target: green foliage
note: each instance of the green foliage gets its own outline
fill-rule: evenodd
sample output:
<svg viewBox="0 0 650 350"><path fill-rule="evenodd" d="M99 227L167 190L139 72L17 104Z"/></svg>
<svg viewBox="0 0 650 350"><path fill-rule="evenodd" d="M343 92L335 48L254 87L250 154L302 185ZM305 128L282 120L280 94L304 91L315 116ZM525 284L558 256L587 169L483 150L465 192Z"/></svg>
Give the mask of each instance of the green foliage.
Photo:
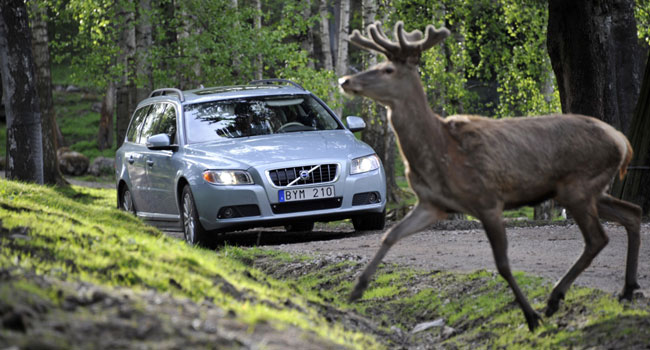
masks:
<svg viewBox="0 0 650 350"><path fill-rule="evenodd" d="M638 35L639 39L643 41L646 45L650 45L650 3L646 0L637 0L635 8L635 16L637 28Z"/></svg>
<svg viewBox="0 0 650 350"><path fill-rule="evenodd" d="M392 20L404 19L407 30L422 29L434 19L433 23L436 27L444 25L453 33L444 43L426 52L422 60L423 82L433 106L443 115L459 113L493 115L499 117L542 114L560 111L559 95L554 87L555 83L546 49L546 25L548 14L546 1L536 0L525 4L511 0L484 0L474 1L458 0L432 1L428 0L408 1L394 1L395 10ZM491 104L496 94L497 105Z"/></svg>
<svg viewBox="0 0 650 350"><path fill-rule="evenodd" d="M53 40L53 51L56 62L70 63L74 73L68 78L79 85L103 89L109 81L120 81L125 74L137 86L142 86L147 78L129 73L124 63L117 60L120 55L120 37L123 31L146 21L153 22L153 42L151 47L137 53L133 63L144 62L152 66L154 87L169 86L192 88L199 84L206 86L240 84L253 79L260 59L263 64L263 76L268 77L281 76L294 79L308 87L316 87L315 92L328 96L334 92L331 72L323 72L308 68L308 54L300 49L298 38L316 23L317 17L304 19L301 14L305 3L297 0L288 1L272 4L273 8L263 8L261 13L242 2L234 9L230 0L209 1L195 0L176 2L162 1L150 11L145 11L130 1L80 0L70 0L51 3L51 11L56 14L55 21L62 28L66 28L62 34L56 34ZM255 27L256 16L261 16L262 24L261 30ZM135 19L130 22L126 13L136 13Z"/></svg>

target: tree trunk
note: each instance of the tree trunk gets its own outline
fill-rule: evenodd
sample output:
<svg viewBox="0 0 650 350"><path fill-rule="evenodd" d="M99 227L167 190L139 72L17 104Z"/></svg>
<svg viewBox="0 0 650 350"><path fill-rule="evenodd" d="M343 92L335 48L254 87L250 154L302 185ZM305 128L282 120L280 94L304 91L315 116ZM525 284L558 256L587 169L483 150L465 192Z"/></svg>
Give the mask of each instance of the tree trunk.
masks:
<svg viewBox="0 0 650 350"><path fill-rule="evenodd" d="M43 4L33 0L30 7L32 14L31 18L32 32L32 47L36 76L36 86L39 97L41 116L43 159L43 169L44 183L52 185L67 185L67 181L64 179L59 167L57 153L58 146L57 133L58 127L56 121L53 105L51 76L47 26L45 19L46 9Z"/></svg>
<svg viewBox="0 0 650 350"><path fill-rule="evenodd" d="M634 150L634 156L628 169L628 173L625 179L616 183L612 191L614 195L642 206L645 217L650 214L650 55L649 57L646 66L640 95L631 125L630 134L630 141Z"/></svg>
<svg viewBox="0 0 650 350"><path fill-rule="evenodd" d="M634 13L635 0L549 0L549 16L547 36L547 46L558 84L563 112L579 113L592 116L607 122L623 132L628 131L639 91L641 66Z"/></svg>
<svg viewBox="0 0 650 350"><path fill-rule="evenodd" d="M319 7L320 19L320 27L321 49L323 57L323 69L328 70L333 70L334 66L333 65L332 53L330 39L328 0L320 0Z"/></svg>
<svg viewBox="0 0 650 350"><path fill-rule="evenodd" d="M306 27L306 31L301 41L301 49L309 53L311 58L313 58L314 48L314 38L313 31L311 27L307 28ZM311 18L312 14L311 4L312 4L311 0L305 0L304 3L305 8L304 8L302 13L303 19L306 22ZM307 64L308 68L314 69L315 67L314 63L312 59L310 59Z"/></svg>
<svg viewBox="0 0 650 350"><path fill-rule="evenodd" d="M113 116L115 109L115 87L114 83L110 82L108 87L107 87L105 95L102 101L99 126L98 138L97 143L99 150L110 149L113 144Z"/></svg>
<svg viewBox="0 0 650 350"><path fill-rule="evenodd" d="M387 119L387 114L385 108L379 104L369 99L364 98L361 102L361 116L366 122L367 127L362 133L362 141L368 144L375 150L382 161L386 173L387 183L387 201L396 203L400 201L401 193L396 181L395 173L396 151L396 142L394 134ZM377 14L377 5L376 0L363 0L362 5L362 27L365 28L370 24L374 22ZM364 63L364 68L368 68L377 64L377 56L374 52L363 51Z"/></svg>
<svg viewBox="0 0 650 350"><path fill-rule="evenodd" d="M255 0L255 6L256 10L255 17L254 21L255 27L258 33L261 33L262 25L262 7L261 0ZM257 53L255 60L255 73L254 75L256 80L259 80L263 78L263 58L261 53Z"/></svg>
<svg viewBox="0 0 650 350"><path fill-rule="evenodd" d="M346 74L348 69L348 39L349 31L350 9L350 0L340 0L340 14L338 32L338 38L336 66L336 72L337 76L342 76Z"/></svg>
<svg viewBox="0 0 650 350"><path fill-rule="evenodd" d="M137 104L137 88L134 80L136 73L135 51L136 47L136 40L134 20L134 14L127 5L119 12L118 16L123 18L124 22L120 39L120 53L118 60L124 67L123 77L117 88L116 105L117 105L116 116L116 143L118 148L122 145L131 116Z"/></svg>
<svg viewBox="0 0 650 350"><path fill-rule="evenodd" d="M152 27L151 21L152 13L151 0L139 0L139 5L137 9L137 23L135 28L136 44L137 77L139 82L137 90L137 95L136 100L140 101L147 97L153 89L153 75L151 61L148 52L153 44ZM113 99L115 96L114 90L116 86L112 86L113 92ZM111 122L113 112L111 109ZM110 106L115 106L113 101Z"/></svg>
<svg viewBox="0 0 650 350"><path fill-rule="evenodd" d="M41 118L39 102L37 93L31 43L31 36L25 4L23 0L0 0L0 67L7 124L6 178L13 180L18 180L43 184L44 180Z"/></svg>

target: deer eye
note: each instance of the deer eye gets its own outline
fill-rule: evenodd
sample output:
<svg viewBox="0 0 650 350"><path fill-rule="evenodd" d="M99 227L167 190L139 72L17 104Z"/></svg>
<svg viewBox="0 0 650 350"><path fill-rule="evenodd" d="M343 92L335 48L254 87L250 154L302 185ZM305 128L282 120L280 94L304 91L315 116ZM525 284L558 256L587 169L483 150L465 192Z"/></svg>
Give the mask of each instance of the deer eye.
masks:
<svg viewBox="0 0 650 350"><path fill-rule="evenodd" d="M388 74L392 74L394 72L394 68L392 67L386 67L384 70L385 73Z"/></svg>

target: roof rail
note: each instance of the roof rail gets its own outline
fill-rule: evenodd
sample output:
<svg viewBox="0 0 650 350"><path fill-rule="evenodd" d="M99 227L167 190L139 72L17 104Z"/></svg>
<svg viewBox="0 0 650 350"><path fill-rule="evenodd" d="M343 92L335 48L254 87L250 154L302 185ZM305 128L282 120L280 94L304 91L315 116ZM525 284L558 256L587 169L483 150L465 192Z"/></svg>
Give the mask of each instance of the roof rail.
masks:
<svg viewBox="0 0 650 350"><path fill-rule="evenodd" d="M184 102L185 98L183 93L180 89L174 88L160 88L162 89L157 89L151 92L150 96L149 97L161 96L171 94L169 93L178 95L180 102Z"/></svg>
<svg viewBox="0 0 650 350"><path fill-rule="evenodd" d="M302 90L306 90L304 87L297 83L287 79L279 79L275 78L273 79L268 79L254 80L249 82L249 84L263 84L284 83L289 84L291 85Z"/></svg>

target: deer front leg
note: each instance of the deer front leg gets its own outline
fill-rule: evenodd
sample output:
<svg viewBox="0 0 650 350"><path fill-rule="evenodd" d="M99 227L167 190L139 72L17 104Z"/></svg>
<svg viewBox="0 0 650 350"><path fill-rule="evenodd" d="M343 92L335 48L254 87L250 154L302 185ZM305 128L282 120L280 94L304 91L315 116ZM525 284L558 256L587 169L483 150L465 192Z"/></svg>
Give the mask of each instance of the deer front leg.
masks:
<svg viewBox="0 0 650 350"><path fill-rule="evenodd" d="M501 210L494 210L483 214L480 219L483 225L491 245L497 269L500 275L506 280L514 294L516 302L518 303L525 317L530 331L534 331L538 326L541 319L540 315L532 308L518 286L511 272L509 261L507 254L507 240L504 226L502 218Z"/></svg>
<svg viewBox="0 0 650 350"><path fill-rule="evenodd" d="M566 206L569 211L578 225L585 241L585 247L581 255L573 265L567 272L558 282L553 289L550 297L547 303L546 316L552 316L559 308L559 303L564 297L568 289L575 280L591 263L598 254L607 244L609 240L600 223L598 217L598 211L596 207L596 198L586 199L586 206L584 201Z"/></svg>
<svg viewBox="0 0 650 350"><path fill-rule="evenodd" d="M355 286L350 296L349 300L354 301L360 298L367 287L370 279L376 270L379 264L388 251L396 242L405 237L415 233L425 228L440 219L444 218L446 214L441 210L435 207L418 204L408 215L386 233L383 238L381 246L371 261L359 277Z"/></svg>
<svg viewBox="0 0 650 350"><path fill-rule="evenodd" d="M614 198L606 194L602 194L597 203L598 214L603 219L617 222L625 227L627 233L628 239L627 260L626 265L625 284L619 299L631 300L635 290L640 288L637 279L638 260L640 245L640 220L642 211L639 206Z"/></svg>

